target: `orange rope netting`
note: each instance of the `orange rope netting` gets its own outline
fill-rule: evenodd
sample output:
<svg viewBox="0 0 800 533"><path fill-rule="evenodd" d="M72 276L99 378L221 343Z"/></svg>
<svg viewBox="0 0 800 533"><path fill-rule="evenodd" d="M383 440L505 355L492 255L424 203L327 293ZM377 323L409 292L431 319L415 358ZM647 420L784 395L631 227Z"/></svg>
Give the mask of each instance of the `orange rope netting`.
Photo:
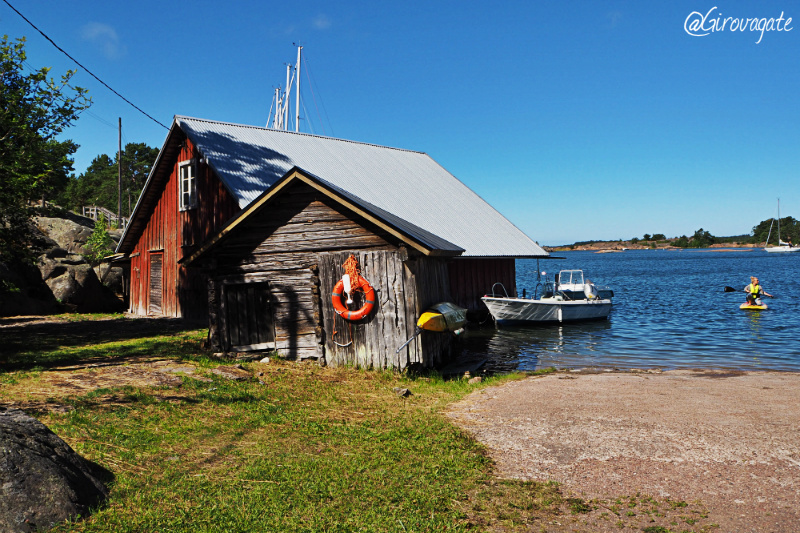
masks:
<svg viewBox="0 0 800 533"><path fill-rule="evenodd" d="M351 286L355 287L359 278L360 274L360 268L357 260L354 255L351 254L342 266L343 266L350 279Z"/></svg>

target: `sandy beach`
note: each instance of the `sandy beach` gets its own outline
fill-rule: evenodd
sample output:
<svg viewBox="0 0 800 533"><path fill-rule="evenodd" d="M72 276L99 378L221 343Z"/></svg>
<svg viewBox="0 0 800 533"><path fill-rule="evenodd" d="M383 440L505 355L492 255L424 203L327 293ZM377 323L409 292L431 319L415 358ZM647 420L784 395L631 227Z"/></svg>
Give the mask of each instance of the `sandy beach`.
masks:
<svg viewBox="0 0 800 533"><path fill-rule="evenodd" d="M590 500L594 498L611 499L639 493L676 501L697 502L709 510L706 524L717 524L722 532L800 531L800 373L704 371L668 371L595 373L575 372L549 374L482 390L451 407L449 416L490 449L499 477L538 481L553 480L560 482L564 492ZM620 531L619 526L600 519L598 510L573 523L581 531Z"/></svg>

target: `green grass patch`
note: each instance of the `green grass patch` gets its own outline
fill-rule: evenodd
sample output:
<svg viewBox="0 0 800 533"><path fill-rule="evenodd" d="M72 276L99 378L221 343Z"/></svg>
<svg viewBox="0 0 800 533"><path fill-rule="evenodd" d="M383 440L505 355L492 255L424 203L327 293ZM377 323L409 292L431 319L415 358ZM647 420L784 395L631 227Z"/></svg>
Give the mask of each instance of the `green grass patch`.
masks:
<svg viewBox="0 0 800 533"><path fill-rule="evenodd" d="M113 358L125 359L137 356L146 356L155 358L172 356L189 357L202 353L200 346L208 332L175 319L130 319L117 314L107 315L72 315L49 316L47 321L28 325L21 323L19 327L5 327L3 334L3 348L0 352L0 373L42 367L46 368L62 365L71 365Z"/></svg>
<svg viewBox="0 0 800 533"><path fill-rule="evenodd" d="M57 532L330 532L523 531L540 530L555 520L584 520L602 504L619 516L623 501L634 507L634 497L620 499L614 504L564 497L557 483L496 479L486 449L449 421L443 412L448 405L480 387L519 379L519 375L497 376L476 385L463 380L444 380L439 375L413 376L390 372L324 367L272 358L271 364L243 363L254 379L247 381L228 381L209 371L223 362L210 358L202 347L207 332L174 321L97 316L84 320L69 315L41 325L4 328L8 336L0 373L0 401L26 408L81 454L106 469L112 478L110 500L86 519L56 527ZM163 386L133 386L108 380L109 368L141 370L143 361L190 363L197 371ZM72 373L83 375L83 384L103 376L92 389L69 387ZM408 398L397 397L395 387L412 391ZM672 502L684 514L685 502ZM600 520L609 520L608 513L597 513Z"/></svg>
<svg viewBox="0 0 800 533"><path fill-rule="evenodd" d="M59 526L56 531L116 532L161 531L464 531L478 524L504 520L506 515L549 509L562 500L556 485L504 481L496 499L491 464L483 448L442 415L443 408L476 388L462 380L447 381L438 376L410 377L396 373L324 367L275 359L269 364L244 364L255 379L236 383L204 371L223 363L210 359L202 347L206 331L189 329L172 321L142 321L104 315L79 322L74 316L58 318L44 325L10 328L1 379L4 400L24 406L33 389L47 400L35 404L39 418L83 456L103 466L113 477L110 501L85 520ZM63 386L65 369L91 374L96 369L164 359L191 362L211 383L186 376L178 387L109 386L107 375L102 386L77 394L70 388L47 389L56 373ZM397 397L394 387L410 388L410 398ZM70 407L68 412L47 410L49 402ZM478 493L485 504L480 512L472 505Z"/></svg>
<svg viewBox="0 0 800 533"><path fill-rule="evenodd" d="M444 392L437 381L401 380L415 394L404 402L390 388L401 378L348 369L331 370L285 363L260 368L262 382L239 383L216 379L212 384L187 379L180 399L161 400L161 391L103 390L81 397L75 410L65 415L49 415L49 425L80 453L104 466L116 475L111 503L87 520L62 529L72 531L355 531L462 531L470 523L461 503L476 484L485 482L491 465L480 447L436 411ZM465 383L447 387L466 389Z"/></svg>

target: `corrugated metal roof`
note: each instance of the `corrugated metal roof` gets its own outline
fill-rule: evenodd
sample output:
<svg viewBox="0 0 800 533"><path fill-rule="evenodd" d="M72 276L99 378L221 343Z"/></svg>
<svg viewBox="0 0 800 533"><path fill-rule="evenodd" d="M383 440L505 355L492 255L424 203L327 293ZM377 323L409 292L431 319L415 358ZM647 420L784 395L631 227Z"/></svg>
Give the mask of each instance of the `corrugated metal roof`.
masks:
<svg viewBox="0 0 800 533"><path fill-rule="evenodd" d="M346 206L354 209L378 225L424 253L429 255L457 257L464 253L463 249L437 236L373 205L342 189L302 169L294 167L286 175L227 222L223 228L190 256L179 261L187 265L195 262L221 243L225 239L236 232L235 228L261 212L270 208L271 202L279 202L280 195L287 182L297 179L301 180ZM243 228L240 232L247 232Z"/></svg>
<svg viewBox="0 0 800 533"><path fill-rule="evenodd" d="M463 253L464 249L430 232L376 206L345 190L340 188L324 179L299 169L304 174L311 178L315 179L325 186L369 212L380 218L388 224L395 227L430 249L459 254Z"/></svg>
<svg viewBox="0 0 800 533"><path fill-rule="evenodd" d="M294 167L298 167L363 201L464 249L464 256L548 256L543 249L470 189L424 153L329 138L178 116L174 120L200 151L243 208L251 202Z"/></svg>

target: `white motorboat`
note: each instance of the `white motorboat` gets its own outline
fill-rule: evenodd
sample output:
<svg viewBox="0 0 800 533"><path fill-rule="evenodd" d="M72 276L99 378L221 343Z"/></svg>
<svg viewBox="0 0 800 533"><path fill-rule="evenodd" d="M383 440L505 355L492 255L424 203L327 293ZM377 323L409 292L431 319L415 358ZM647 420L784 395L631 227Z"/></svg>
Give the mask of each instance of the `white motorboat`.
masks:
<svg viewBox="0 0 800 533"><path fill-rule="evenodd" d="M573 300L592 299L592 290L596 289L597 293L596 296L602 299L611 299L613 296L613 291L607 287L599 287L590 281L585 279L584 274L582 270L561 270L556 276L554 281L545 280L543 296L547 297L560 295L569 300Z"/></svg>
<svg viewBox="0 0 800 533"><path fill-rule="evenodd" d="M800 245L793 246L792 243L782 241L780 237L780 201L778 198L778 208L777 219L774 219L770 227L766 245L764 249L766 252L773 253L789 253L800 252ZM769 246L769 242L771 235L772 227L775 222L777 220L777 226L778 246Z"/></svg>
<svg viewBox="0 0 800 533"><path fill-rule="evenodd" d="M575 322L608 318L612 308L613 291L607 288L600 288L584 278L582 270L562 270L554 281L541 284L542 294L539 296L539 285L530 298L509 297L502 284L495 284L492 289L492 294L481 298L489 310L497 324L554 323ZM497 290L502 289L503 294L498 294Z"/></svg>

